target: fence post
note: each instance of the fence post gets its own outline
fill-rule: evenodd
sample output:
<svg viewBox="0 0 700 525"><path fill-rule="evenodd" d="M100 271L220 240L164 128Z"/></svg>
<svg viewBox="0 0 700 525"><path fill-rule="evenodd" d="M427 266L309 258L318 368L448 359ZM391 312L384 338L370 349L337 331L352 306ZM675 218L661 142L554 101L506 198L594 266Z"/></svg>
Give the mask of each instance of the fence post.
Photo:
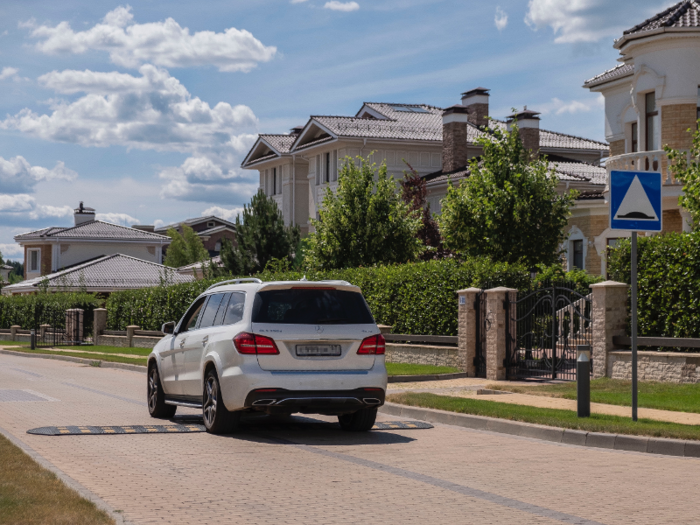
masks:
<svg viewBox="0 0 700 525"><path fill-rule="evenodd" d="M478 320L476 314L475 302L477 297L481 290L477 288L470 288L457 291L458 299L458 365L460 369L467 373L467 377L476 377L476 368L474 362L476 355L476 346L477 342L476 337Z"/></svg>
<svg viewBox="0 0 700 525"><path fill-rule="evenodd" d="M84 309L70 309L65 311L65 337L67 341L80 344L83 340L84 318Z"/></svg>
<svg viewBox="0 0 700 525"><path fill-rule="evenodd" d="M613 344L613 336L626 336L628 288L628 284L612 281L607 281L590 285L592 292L592 353L593 379L607 376L608 360L608 353L618 348Z"/></svg>
<svg viewBox="0 0 700 525"><path fill-rule="evenodd" d="M127 344L128 348L133 346L133 341L134 333L136 330L140 330L140 326L134 325L130 325L126 327L127 329Z"/></svg>
<svg viewBox="0 0 700 525"><path fill-rule="evenodd" d="M505 301L508 294L512 294L510 298L512 303L517 299L517 290L503 287L498 287L486 291L486 314L487 322L486 345L486 377L490 380L506 380L505 362L508 339L506 317L510 312L505 310Z"/></svg>
<svg viewBox="0 0 700 525"><path fill-rule="evenodd" d="M21 327L20 325L12 325L10 328L11 341L16 341L17 333L18 330L22 328Z"/></svg>
<svg viewBox="0 0 700 525"><path fill-rule="evenodd" d="M99 336L103 335L105 329L107 324L107 309L101 308L94 309L93 326L93 334L94 344L97 345L99 344L98 339Z"/></svg>

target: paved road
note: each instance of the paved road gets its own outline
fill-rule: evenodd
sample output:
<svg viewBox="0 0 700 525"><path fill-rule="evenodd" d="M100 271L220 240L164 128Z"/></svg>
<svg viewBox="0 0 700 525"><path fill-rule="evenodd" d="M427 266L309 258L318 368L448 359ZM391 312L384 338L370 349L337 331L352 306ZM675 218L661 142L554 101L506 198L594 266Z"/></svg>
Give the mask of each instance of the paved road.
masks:
<svg viewBox="0 0 700 525"><path fill-rule="evenodd" d="M118 511L131 523L341 524L356 523L462 523L469 524L652 523L665 524L700 523L700 512L694 497L700 482L700 460L576 447L442 425L430 430L376 431L361 435L344 433L338 430L296 430L289 428L248 431L235 436L212 436L204 433L46 437L26 434L27 429L41 426L152 424L145 405L145 373L97 368L60 361L0 355L0 427ZM8 390L25 390L25 395Z"/></svg>

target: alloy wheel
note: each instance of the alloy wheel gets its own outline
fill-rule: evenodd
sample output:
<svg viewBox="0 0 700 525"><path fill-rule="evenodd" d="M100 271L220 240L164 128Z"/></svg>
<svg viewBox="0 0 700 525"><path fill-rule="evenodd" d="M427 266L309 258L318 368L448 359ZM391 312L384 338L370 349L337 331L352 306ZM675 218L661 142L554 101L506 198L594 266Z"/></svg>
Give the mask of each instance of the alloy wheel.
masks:
<svg viewBox="0 0 700 525"><path fill-rule="evenodd" d="M216 379L213 377L208 377L205 386L205 400L203 410L203 416L206 426L209 428L213 426L216 416L216 410L218 398L218 385Z"/></svg>
<svg viewBox="0 0 700 525"><path fill-rule="evenodd" d="M152 368L149 374L148 385L148 403L149 409L152 413L156 410L158 398L158 377L156 369Z"/></svg>

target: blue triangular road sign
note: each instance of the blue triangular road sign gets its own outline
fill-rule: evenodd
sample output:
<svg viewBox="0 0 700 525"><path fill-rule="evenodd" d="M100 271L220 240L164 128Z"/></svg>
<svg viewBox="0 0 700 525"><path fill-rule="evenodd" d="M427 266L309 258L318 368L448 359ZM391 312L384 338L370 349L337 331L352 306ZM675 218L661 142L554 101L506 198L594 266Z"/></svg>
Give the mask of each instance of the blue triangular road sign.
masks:
<svg viewBox="0 0 700 525"><path fill-rule="evenodd" d="M655 172L612 171L610 177L610 224L612 229L618 229L640 231L661 231L662 225L661 182L661 173Z"/></svg>

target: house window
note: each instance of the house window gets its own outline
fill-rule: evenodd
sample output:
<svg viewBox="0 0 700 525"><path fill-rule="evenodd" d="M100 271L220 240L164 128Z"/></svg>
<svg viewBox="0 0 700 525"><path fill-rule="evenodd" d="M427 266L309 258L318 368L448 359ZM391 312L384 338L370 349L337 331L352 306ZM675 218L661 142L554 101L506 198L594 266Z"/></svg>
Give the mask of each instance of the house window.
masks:
<svg viewBox="0 0 700 525"><path fill-rule="evenodd" d="M215 244L215 250L216 252L220 252L221 250L221 241L217 241Z"/></svg>
<svg viewBox="0 0 700 525"><path fill-rule="evenodd" d="M215 222L211 221L207 222L207 228L211 228L215 227Z"/></svg>
<svg viewBox="0 0 700 525"><path fill-rule="evenodd" d="M574 240L572 242L573 260L573 264L574 268L580 269L584 269L583 248L583 240Z"/></svg>
<svg viewBox="0 0 700 525"><path fill-rule="evenodd" d="M331 164L330 160L331 156L330 152L329 152L325 154L325 165L324 180L326 183L330 182L330 168Z"/></svg>
<svg viewBox="0 0 700 525"><path fill-rule="evenodd" d="M631 126L631 152L638 152L638 125L635 121Z"/></svg>
<svg viewBox="0 0 700 525"><path fill-rule="evenodd" d="M28 250L28 257L29 259L28 264L29 268L28 272L39 272L40 268L41 250L39 249Z"/></svg>
<svg viewBox="0 0 700 525"><path fill-rule="evenodd" d="M655 92L645 94L646 135L646 151L652 151L658 149L658 146L656 138L656 126L658 111L656 104Z"/></svg>

